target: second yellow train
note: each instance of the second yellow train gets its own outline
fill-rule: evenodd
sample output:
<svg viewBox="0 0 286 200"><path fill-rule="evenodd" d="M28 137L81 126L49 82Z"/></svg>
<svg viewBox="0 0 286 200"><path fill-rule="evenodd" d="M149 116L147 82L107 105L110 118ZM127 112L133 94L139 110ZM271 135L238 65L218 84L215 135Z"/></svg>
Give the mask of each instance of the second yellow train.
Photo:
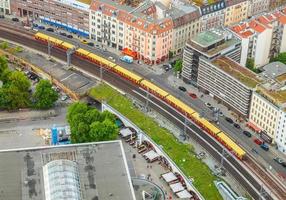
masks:
<svg viewBox="0 0 286 200"><path fill-rule="evenodd" d="M173 107L181 113L186 116L190 119L198 126L213 137L227 148L234 155L241 160L245 157L246 152L238 145L223 132L217 127L201 116L190 107L183 102L162 89L151 82L136 74L108 60L86 50L81 48L77 48L75 52L76 55L82 58L90 61L100 66L112 71L134 83L158 97ZM54 47L65 50L75 48L74 45L43 33L37 32L34 37L37 40L44 43L51 43Z"/></svg>

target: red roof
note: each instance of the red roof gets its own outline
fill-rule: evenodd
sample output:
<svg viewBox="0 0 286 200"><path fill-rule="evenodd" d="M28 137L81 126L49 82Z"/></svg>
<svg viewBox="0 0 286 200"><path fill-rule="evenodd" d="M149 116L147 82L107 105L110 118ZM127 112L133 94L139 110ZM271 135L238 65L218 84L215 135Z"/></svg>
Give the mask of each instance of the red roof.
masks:
<svg viewBox="0 0 286 200"><path fill-rule="evenodd" d="M283 15L278 18L279 22L283 24L284 26L286 23L286 16Z"/></svg>

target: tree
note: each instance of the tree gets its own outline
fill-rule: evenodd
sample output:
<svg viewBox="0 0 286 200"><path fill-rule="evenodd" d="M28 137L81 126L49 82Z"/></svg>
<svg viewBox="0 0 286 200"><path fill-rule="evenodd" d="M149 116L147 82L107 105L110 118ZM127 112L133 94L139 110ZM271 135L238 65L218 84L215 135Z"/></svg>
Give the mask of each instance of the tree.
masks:
<svg viewBox="0 0 286 200"><path fill-rule="evenodd" d="M180 59L178 60L176 60L174 67L174 71L177 72L179 72L179 74L182 70L182 60Z"/></svg>
<svg viewBox="0 0 286 200"><path fill-rule="evenodd" d="M20 108L25 108L29 106L30 104L29 96L29 92L25 91L21 91L18 87L13 84L11 84L7 87L3 88L3 98L4 103L3 107L9 110L14 110Z"/></svg>
<svg viewBox="0 0 286 200"><path fill-rule="evenodd" d="M278 61L283 63L286 64L286 52L285 52L278 54L278 56L274 58L273 58L269 61L274 62Z"/></svg>
<svg viewBox="0 0 286 200"><path fill-rule="evenodd" d="M94 141L102 141L113 140L117 138L118 132L117 128L114 122L113 123L110 119L106 119L102 122L93 122L90 126L90 130L89 135L91 140Z"/></svg>
<svg viewBox="0 0 286 200"><path fill-rule="evenodd" d="M6 58L7 57L1 56L0 57L0 77L1 77L3 72L7 69L8 69L8 62Z"/></svg>
<svg viewBox="0 0 286 200"><path fill-rule="evenodd" d="M5 42L0 43L0 48L3 49L7 49L9 46L8 42L4 41Z"/></svg>
<svg viewBox="0 0 286 200"><path fill-rule="evenodd" d="M101 113L97 110L89 107L84 103L77 102L73 104L68 108L67 119L70 125L71 129L71 138L73 143L91 142L95 141L112 140L116 138L118 132L117 127L115 121L115 117L111 112L105 111Z"/></svg>
<svg viewBox="0 0 286 200"><path fill-rule="evenodd" d="M255 60L251 58L247 58L246 65L247 68L251 70L253 70L255 66L254 61Z"/></svg>
<svg viewBox="0 0 286 200"><path fill-rule="evenodd" d="M34 103L35 108L40 109L47 109L52 107L57 100L58 98L58 93L52 88L52 84L47 80L40 80L36 87L36 90L33 96L35 104Z"/></svg>
<svg viewBox="0 0 286 200"><path fill-rule="evenodd" d="M14 85L16 87L21 91L24 92L28 92L31 85L31 84L27 77L21 72L17 71L14 71L9 74L8 79L9 83Z"/></svg>

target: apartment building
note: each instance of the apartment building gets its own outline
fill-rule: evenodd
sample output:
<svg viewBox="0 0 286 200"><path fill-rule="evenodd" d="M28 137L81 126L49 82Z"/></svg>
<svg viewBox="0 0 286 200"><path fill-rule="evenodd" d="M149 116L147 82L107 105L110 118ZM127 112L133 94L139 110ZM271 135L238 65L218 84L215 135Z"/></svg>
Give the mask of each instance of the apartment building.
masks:
<svg viewBox="0 0 286 200"><path fill-rule="evenodd" d="M10 0L1 0L0 3L0 15L5 14L10 14L11 13L10 6Z"/></svg>
<svg viewBox="0 0 286 200"><path fill-rule="evenodd" d="M197 86L202 90L214 96L214 98L219 99L225 105L229 108L236 112L240 116L246 118L248 117L250 104L251 100L252 90L260 81L253 72L244 67L243 67L231 59L224 56L221 56L212 60L208 60L204 58L200 58L199 63L198 75Z"/></svg>
<svg viewBox="0 0 286 200"><path fill-rule="evenodd" d="M101 0L97 1L93 1L90 8L90 37L102 44L119 50L123 50L124 53L130 53L139 60L143 60L148 65L158 64L168 58L169 53L172 43L172 37L173 23L171 17L165 17L164 13L157 13L157 7L152 1L144 1L144 3L136 5L119 4L119 1L114 1Z"/></svg>
<svg viewBox="0 0 286 200"><path fill-rule="evenodd" d="M286 4L286 0L269 0L269 9L272 10L273 10L281 6L285 6Z"/></svg>
<svg viewBox="0 0 286 200"><path fill-rule="evenodd" d="M184 81L196 85L197 83L198 71L199 65L199 61L201 57L205 58L209 60L213 59L222 55L225 55L229 57L238 62L240 62L240 58L241 44L238 38L234 37L230 32L223 29L210 29L212 30L202 32L198 34L189 41L184 49L183 56L183 63L182 76Z"/></svg>
<svg viewBox="0 0 286 200"><path fill-rule="evenodd" d="M178 3L174 2L172 5L171 9L166 9L166 7L163 8L167 10L163 10L166 14L166 15L171 17L173 22L173 27L172 46L170 50L174 55L182 53L183 49L185 46L186 42L200 32L200 12L198 8L187 3L183 4Z"/></svg>
<svg viewBox="0 0 286 200"><path fill-rule="evenodd" d="M274 62L276 63L271 63L264 67L263 68L264 71L259 75L265 79L263 83L257 86L253 95L251 103L250 112L249 122L250 127L257 127L256 130L262 134L261 136L268 142L277 144L278 149L284 153L286 153L286 93L285 87L286 81L286 65L278 62Z"/></svg>
<svg viewBox="0 0 286 200"><path fill-rule="evenodd" d="M247 19L248 16L249 2L250 4L249 0L226 0L226 5L224 21L224 26L228 26L242 21L246 19Z"/></svg>
<svg viewBox="0 0 286 200"><path fill-rule="evenodd" d="M225 15L224 14L226 6L226 4L224 0L218 0L220 1L216 1L213 3L212 4L200 5L201 17L201 31L205 31L213 28L217 28L223 26L225 21L224 19Z"/></svg>
<svg viewBox="0 0 286 200"><path fill-rule="evenodd" d="M255 18L245 22L239 24L232 27L231 30L241 39L242 47L241 60L240 64L244 66L246 65L247 58L251 58L254 59L255 67L258 68L263 66L268 63L271 57L275 57L279 53L285 51L286 39L285 25L286 21L285 14L284 15L285 9L281 11L276 11L273 13L258 16Z"/></svg>
<svg viewBox="0 0 286 200"><path fill-rule="evenodd" d="M89 24L89 5L76 0L47 0L43 1L35 0L26 1L18 0L11 0L11 10L12 14L21 17L29 16L30 19L39 19L46 23L64 28L70 31L77 33L81 35L88 36Z"/></svg>
<svg viewBox="0 0 286 200"><path fill-rule="evenodd" d="M248 16L251 17L262 13L268 11L269 7L270 0L248 0L250 1L249 4Z"/></svg>

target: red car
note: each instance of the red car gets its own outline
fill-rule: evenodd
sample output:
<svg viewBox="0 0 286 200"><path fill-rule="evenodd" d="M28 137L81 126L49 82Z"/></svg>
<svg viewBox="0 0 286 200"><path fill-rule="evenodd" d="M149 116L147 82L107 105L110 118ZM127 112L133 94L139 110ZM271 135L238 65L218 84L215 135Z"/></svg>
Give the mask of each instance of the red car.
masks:
<svg viewBox="0 0 286 200"><path fill-rule="evenodd" d="M263 143L260 139L256 138L255 140L254 138L254 142L259 145L261 145Z"/></svg>
<svg viewBox="0 0 286 200"><path fill-rule="evenodd" d="M198 98L197 97L197 95L193 93L189 92L189 96L194 99Z"/></svg>

